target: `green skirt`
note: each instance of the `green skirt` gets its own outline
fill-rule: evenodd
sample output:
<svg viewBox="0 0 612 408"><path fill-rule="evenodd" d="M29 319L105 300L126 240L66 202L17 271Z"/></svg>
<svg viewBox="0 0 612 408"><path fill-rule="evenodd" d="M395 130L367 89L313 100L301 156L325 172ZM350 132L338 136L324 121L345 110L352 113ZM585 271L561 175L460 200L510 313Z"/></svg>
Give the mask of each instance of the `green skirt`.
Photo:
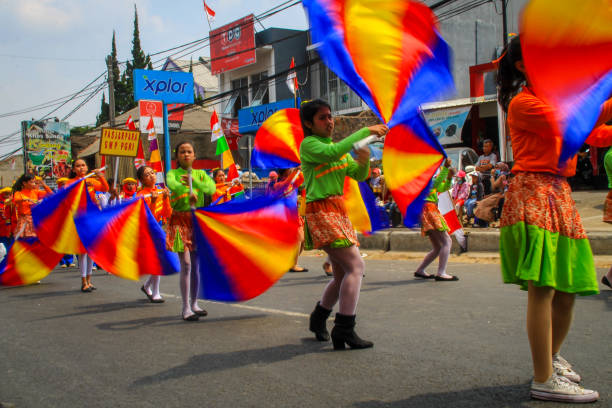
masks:
<svg viewBox="0 0 612 408"><path fill-rule="evenodd" d="M546 286L562 292L583 295L590 295L599 293L592 252L589 241L571 195L571 190L565 178L541 173L520 173L512 180L506 195L501 219L500 248L502 277L504 282L519 284L525 291L530 280L536 286Z"/></svg>

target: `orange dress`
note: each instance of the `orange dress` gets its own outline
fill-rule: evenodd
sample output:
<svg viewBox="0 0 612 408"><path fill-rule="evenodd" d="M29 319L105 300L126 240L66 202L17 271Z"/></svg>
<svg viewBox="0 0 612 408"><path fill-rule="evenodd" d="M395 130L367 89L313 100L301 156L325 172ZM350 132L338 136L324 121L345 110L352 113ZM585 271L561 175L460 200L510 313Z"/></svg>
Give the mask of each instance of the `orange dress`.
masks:
<svg viewBox="0 0 612 408"><path fill-rule="evenodd" d="M156 187L151 188L144 188L137 192L136 196L143 196L151 194L154 191L158 193L159 195L155 201L154 205L152 205L152 196L144 197L144 199L156 220L156 221L166 223L168 222L172 213L172 209L168 195L167 197L163 197L164 190Z"/></svg>
<svg viewBox="0 0 612 408"><path fill-rule="evenodd" d="M21 231L20 237L25 238L30 238L37 237L33 224L31 212L31 207L39 203L40 200L51 192L53 191L46 187L47 191L23 189L14 193L13 200L16 210L17 221L14 231L15 236Z"/></svg>

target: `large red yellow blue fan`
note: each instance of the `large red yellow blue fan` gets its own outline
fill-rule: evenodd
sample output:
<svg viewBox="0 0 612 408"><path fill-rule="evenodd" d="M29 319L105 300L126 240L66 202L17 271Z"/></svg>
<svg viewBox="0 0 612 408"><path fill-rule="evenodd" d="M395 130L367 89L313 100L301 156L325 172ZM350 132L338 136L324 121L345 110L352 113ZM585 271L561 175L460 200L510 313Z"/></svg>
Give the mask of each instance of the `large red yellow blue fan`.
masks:
<svg viewBox="0 0 612 408"><path fill-rule="evenodd" d="M14 286L31 284L41 280L49 274L57 265L63 255L56 252L42 244L37 238L19 238L7 249L8 253L0 263L0 285L9 286Z"/></svg>
<svg viewBox="0 0 612 408"><path fill-rule="evenodd" d="M300 118L299 109L291 108L287 108L276 112L265 120L257 132L255 139L253 154L251 160L253 167L264 168L292 168L301 165L299 153L299 148L304 136Z"/></svg>
<svg viewBox="0 0 612 408"><path fill-rule="evenodd" d="M220 205L201 208L194 210L194 233L198 250L201 279L200 296L204 299L235 302L248 300L261 294L281 278L286 271L293 266L298 249L298 222L297 203L295 196L287 197L266 197L251 200L225 203Z"/></svg>
<svg viewBox="0 0 612 408"><path fill-rule="evenodd" d="M97 207L92 201L87 188L86 179L72 184L43 199L40 203L32 208L33 223L37 234L41 242L58 253L67 254L81 254L86 252L77 232L74 219L80 213L98 211Z"/></svg>
<svg viewBox="0 0 612 408"><path fill-rule="evenodd" d="M589 0L585 1L565 0L531 0L524 8L520 22L520 38L523 58L530 84L537 96L556 108L559 123L563 137L563 142L559 165L577 153L594 127L599 116L602 103L611 97L612 91L612 3L608 0Z"/></svg>
<svg viewBox="0 0 612 408"><path fill-rule="evenodd" d="M177 254L166 250L165 234L151 213L142 197L94 213L81 216L76 219L76 228L87 251L94 261L105 270L115 275L126 279L137 280L144 275L168 275L178 272L180 267Z"/></svg>

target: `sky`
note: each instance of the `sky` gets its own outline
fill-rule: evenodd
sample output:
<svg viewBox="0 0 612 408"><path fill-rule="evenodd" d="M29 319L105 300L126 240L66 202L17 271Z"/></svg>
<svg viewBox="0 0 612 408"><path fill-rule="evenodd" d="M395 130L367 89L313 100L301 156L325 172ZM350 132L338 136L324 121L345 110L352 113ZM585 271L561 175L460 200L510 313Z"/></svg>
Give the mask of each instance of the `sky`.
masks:
<svg viewBox="0 0 612 408"><path fill-rule="evenodd" d="M75 93L106 70L105 57L110 54L113 29L116 34L118 59L123 62L131 57L133 30L134 4L138 10L141 46L145 53L151 54L208 36L209 27L204 14L202 0L39 0L1 0L0 5L0 34L3 41L0 47L0 138L0 158L21 146L21 136L17 135L5 140L6 136L20 129L21 121L41 118L55 107L4 117L8 113L18 111ZM257 15L285 2L285 0L207 0L207 4L216 12L213 29L253 13ZM307 29L306 15L301 5L296 5L263 21L265 28L275 27L299 29ZM71 126L93 125L100 110L101 92L68 119ZM71 102L53 114L60 119L69 113L81 100ZM207 47L192 54L195 61L200 56L210 56ZM153 61L160 60L163 56L153 57ZM257 23L256 31L263 28ZM182 59L190 59L188 54Z"/></svg>

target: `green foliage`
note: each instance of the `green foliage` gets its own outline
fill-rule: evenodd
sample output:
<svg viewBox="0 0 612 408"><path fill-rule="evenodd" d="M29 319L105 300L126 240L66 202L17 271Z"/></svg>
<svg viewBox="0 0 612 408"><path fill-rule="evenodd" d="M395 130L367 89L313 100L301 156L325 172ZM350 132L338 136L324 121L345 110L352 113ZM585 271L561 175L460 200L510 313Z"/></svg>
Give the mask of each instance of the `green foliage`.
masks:
<svg viewBox="0 0 612 408"><path fill-rule="evenodd" d="M101 103L101 109L99 114L97 115L96 120L96 126L100 126L104 123L109 121L109 105L105 100L105 93L103 93ZM72 129L71 132L72 134Z"/></svg>

